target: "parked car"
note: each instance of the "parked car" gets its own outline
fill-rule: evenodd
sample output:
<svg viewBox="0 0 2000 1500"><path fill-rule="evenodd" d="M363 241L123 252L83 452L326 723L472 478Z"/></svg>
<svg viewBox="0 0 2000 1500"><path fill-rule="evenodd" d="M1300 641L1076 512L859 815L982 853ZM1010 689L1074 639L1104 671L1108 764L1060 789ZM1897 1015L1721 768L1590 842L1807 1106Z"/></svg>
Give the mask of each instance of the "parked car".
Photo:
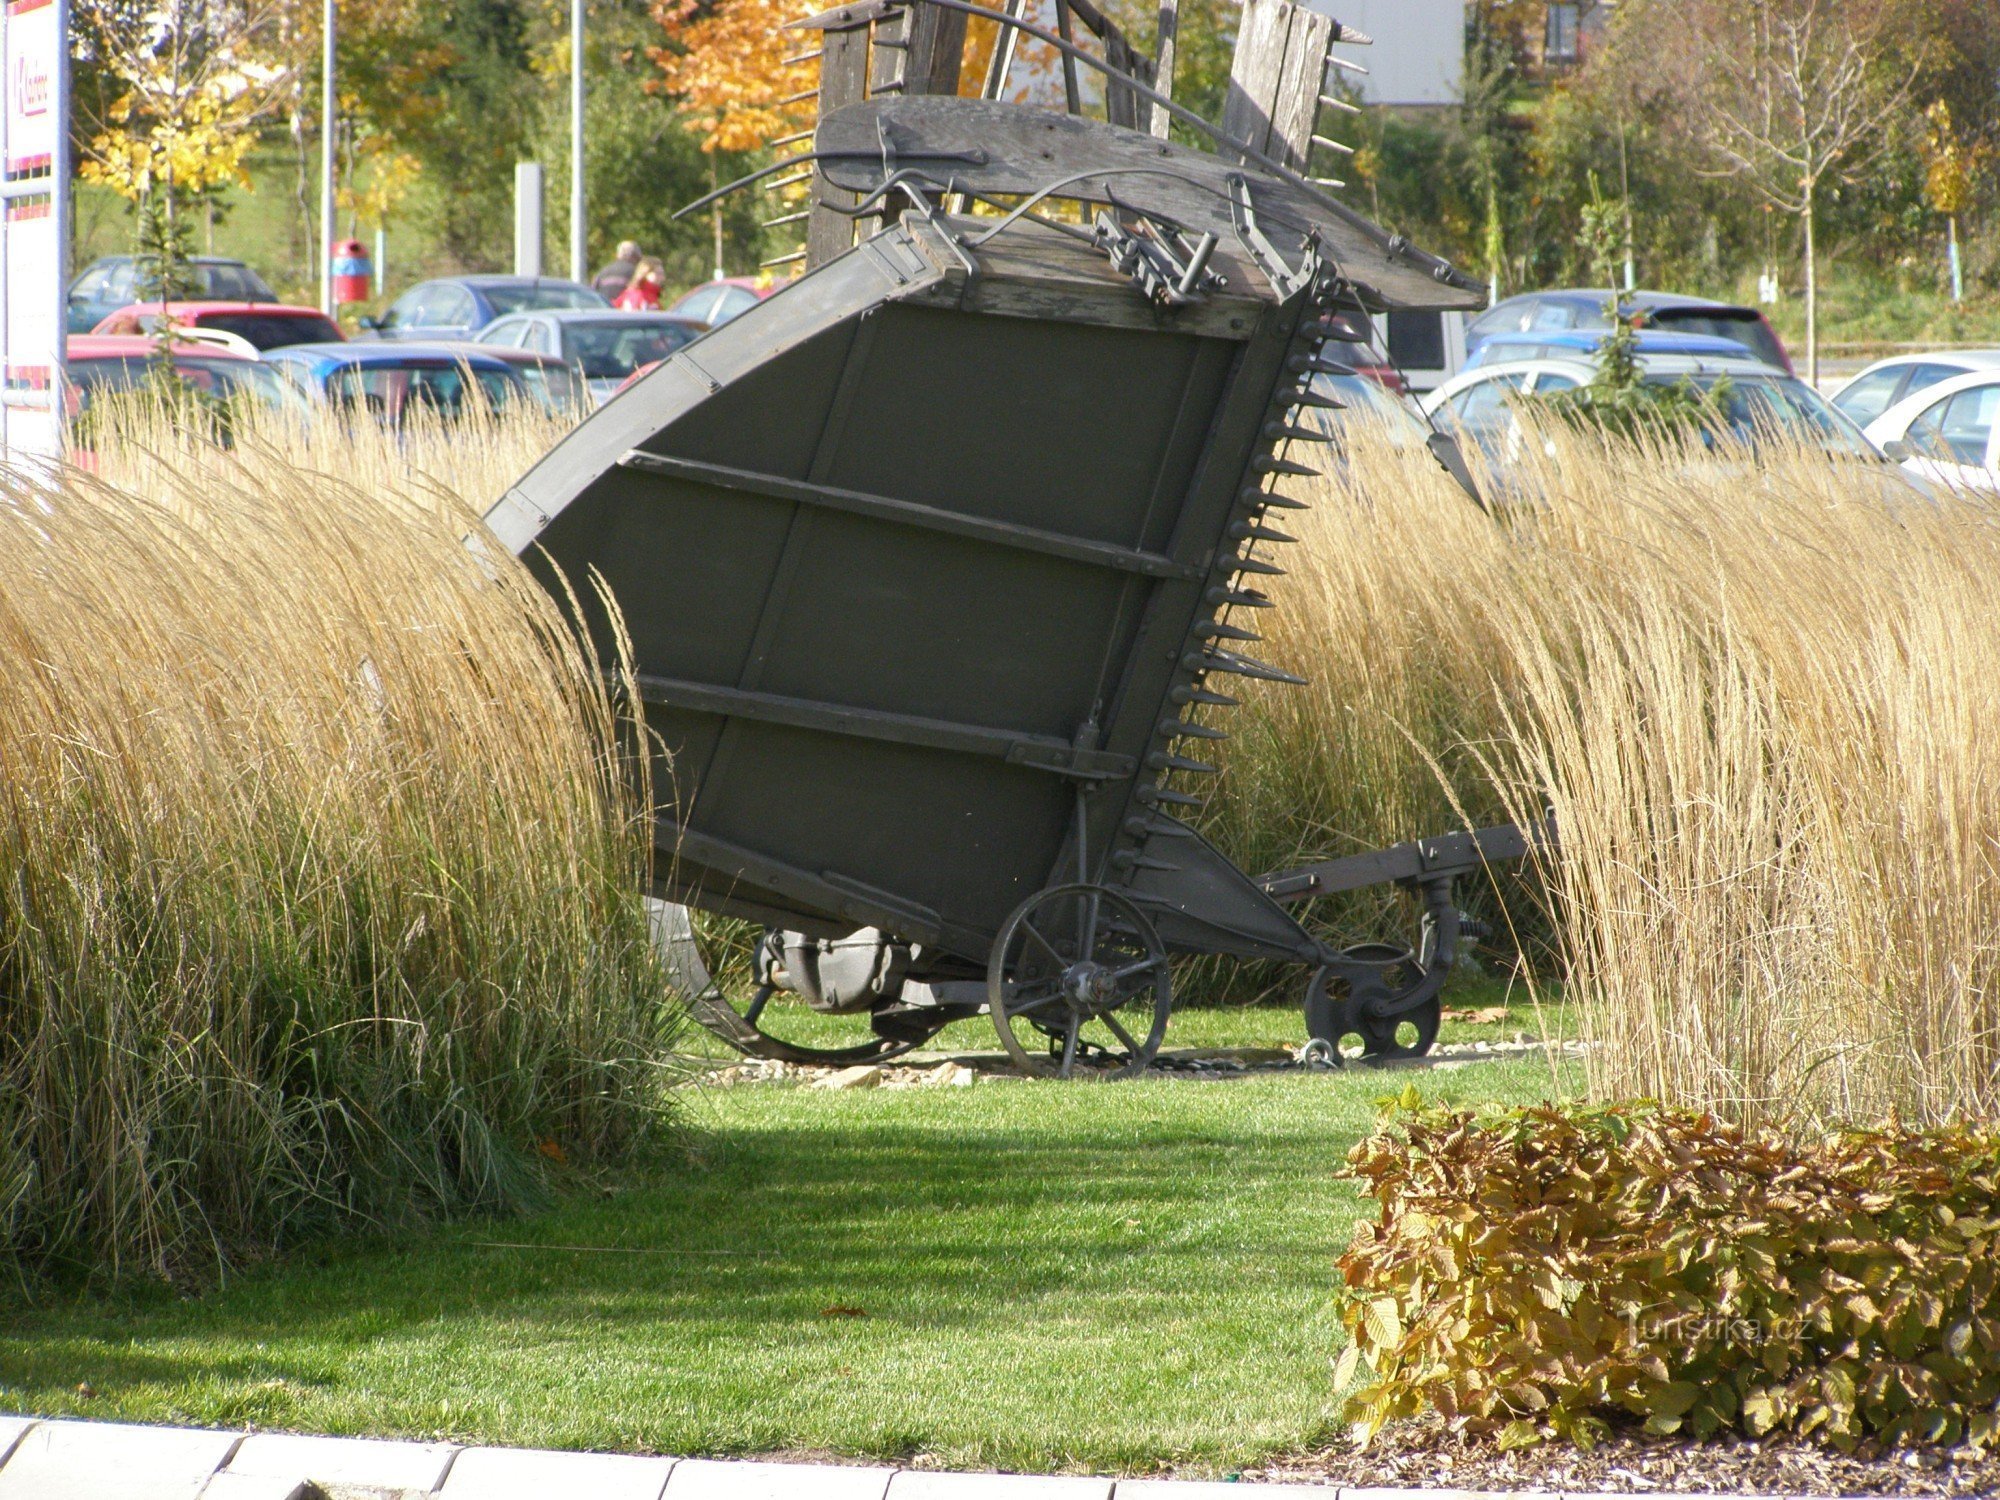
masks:
<svg viewBox="0 0 2000 1500"><path fill-rule="evenodd" d="M1698 388L1710 391L1726 378L1728 383L1722 419L1729 432L1753 448L1774 430L1843 457L1877 459L1881 456L1857 427L1808 384L1762 361L1744 356L1692 356L1684 354L1642 354L1639 358L1641 377L1646 383L1670 385L1685 379ZM1493 364L1465 371L1423 400L1425 412L1480 444L1491 460L1505 463L1520 438L1510 398L1523 394L1546 395L1578 389L1594 380L1597 366L1588 358L1547 358Z"/></svg>
<svg viewBox="0 0 2000 1500"><path fill-rule="evenodd" d="M385 426L399 427L418 409L451 421L482 402L492 408L541 399L510 363L493 353L461 344L353 342L285 346L268 352L264 359L310 399L344 409L365 411Z"/></svg>
<svg viewBox="0 0 2000 1500"><path fill-rule="evenodd" d="M87 408L94 397L107 392L137 388L147 380L158 351L154 340L146 337L81 334L67 338L65 360L66 410L72 417ZM298 404L283 380L255 357L204 344L174 343L168 350L176 371L195 391L222 399L242 395L278 406Z"/></svg>
<svg viewBox="0 0 2000 1500"><path fill-rule="evenodd" d="M1405 389L1419 395L1429 392L1459 372L1465 363L1466 314L1456 310L1400 309L1378 314L1375 320L1379 341L1399 379L1390 388Z"/></svg>
<svg viewBox="0 0 2000 1500"><path fill-rule="evenodd" d="M1487 339L1501 333L1555 333L1573 330L1602 332L1611 327L1606 305L1618 298L1639 317L1642 327L1727 338L1749 349L1760 361L1791 374L1794 368L1784 346L1764 315L1756 309L1695 297L1650 291L1620 294L1609 289L1560 289L1519 295L1501 301L1474 320L1466 330L1466 351L1468 363Z"/></svg>
<svg viewBox="0 0 2000 1500"><path fill-rule="evenodd" d="M1891 459L1916 478L1973 491L1992 492L2000 488L2000 370L1991 368L1955 375L1903 399L1867 426L1867 435Z"/></svg>
<svg viewBox="0 0 2000 1500"><path fill-rule="evenodd" d="M472 338L495 319L516 312L547 309L609 309L609 303L596 291L577 282L556 278L532 278L501 274L476 274L425 281L403 292L379 318L362 318L359 326L379 339L455 340Z"/></svg>
<svg viewBox="0 0 2000 1500"><path fill-rule="evenodd" d="M277 303L176 301L164 304L156 302L132 304L109 315L92 330L97 334L144 335L157 333L163 318L182 329L232 334L255 352L297 343L344 341L345 335L336 322L315 308Z"/></svg>
<svg viewBox="0 0 2000 1500"><path fill-rule="evenodd" d="M706 332L707 325L697 320L667 313L569 309L518 313L495 320L479 333L476 343L530 351L553 357L578 370L596 404L603 404L639 367L659 361Z"/></svg>
<svg viewBox="0 0 2000 1500"><path fill-rule="evenodd" d="M66 326L69 333L89 333L111 314L142 299L153 288L147 284L154 260L128 255L102 257L91 264L73 281L67 296ZM223 257L199 256L190 258L184 268L192 292L203 298L248 303L277 303L278 297L254 271L241 261Z"/></svg>
<svg viewBox="0 0 2000 1500"><path fill-rule="evenodd" d="M2000 350L1957 350L1889 357L1867 366L1832 395L1833 403L1864 428L1900 402L1954 376L1984 370L2000 369Z"/></svg>
<svg viewBox="0 0 2000 1500"><path fill-rule="evenodd" d="M1609 329L1600 332L1504 333L1487 338L1467 361L1464 369L1476 369L1498 364L1537 360L1580 360L1592 364L1608 335ZM1635 335L1636 351L1642 356L1681 356L1699 359L1756 359L1754 352L1734 340L1705 335L1642 329Z"/></svg>
<svg viewBox="0 0 2000 1500"><path fill-rule="evenodd" d="M508 364L526 387L529 395L549 412L571 416L586 416L596 403L590 389L575 367L556 357L521 348L485 344L475 341L455 341L442 347L487 358L497 358Z"/></svg>
<svg viewBox="0 0 2000 1500"><path fill-rule="evenodd" d="M708 282L689 291L664 311L674 315L699 321L713 328L740 315L790 282L772 277L730 277Z"/></svg>

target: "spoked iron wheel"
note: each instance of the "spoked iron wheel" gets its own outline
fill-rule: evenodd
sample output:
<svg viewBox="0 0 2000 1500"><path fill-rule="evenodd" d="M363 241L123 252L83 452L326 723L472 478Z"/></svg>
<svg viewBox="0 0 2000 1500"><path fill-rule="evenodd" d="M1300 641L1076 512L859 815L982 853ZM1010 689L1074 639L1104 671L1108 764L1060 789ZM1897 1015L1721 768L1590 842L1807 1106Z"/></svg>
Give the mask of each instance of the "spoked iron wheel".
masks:
<svg viewBox="0 0 2000 1500"><path fill-rule="evenodd" d="M890 1008L870 1014L842 1019L845 1026L858 1033L865 1022L864 1039L848 1046L815 1045L788 1039L767 1029L767 1013L777 989L768 979L759 982L748 1001L738 1009L714 979L700 951L687 908L652 899L648 904L654 943L662 955L675 988L686 998L690 1012L704 1027L749 1056L811 1066L845 1066L886 1061L920 1047L954 1017L948 1013ZM808 1018L807 1009L787 996L779 1001L778 1013L797 1022Z"/></svg>
<svg viewBox="0 0 2000 1500"><path fill-rule="evenodd" d="M1425 1055L1435 1043L1441 1022L1441 1001L1435 994L1407 1009L1393 1010L1398 992L1415 986L1421 975L1413 954L1393 944L1367 943L1343 951L1344 965L1328 965L1315 972L1304 1006L1310 1036L1330 1042L1336 1056L1372 1062L1409 1060ZM1358 1038L1359 1048L1346 1044Z"/></svg>
<svg viewBox="0 0 2000 1500"><path fill-rule="evenodd" d="M1159 1050L1172 1002L1168 952L1150 921L1133 901L1117 891L1095 885L1073 884L1049 888L1028 899L1009 917L994 944L988 967L988 1006L1003 1048L1024 1072L1068 1078L1082 1071L1096 1076L1123 1077L1143 1072Z"/></svg>
<svg viewBox="0 0 2000 1500"><path fill-rule="evenodd" d="M768 984L760 985L740 1011L730 1003L717 985L711 984L708 990L690 1001L690 1011L701 1024L744 1053L755 1057L803 1065L841 1067L892 1060L919 1047L953 1018L948 1015L933 1017L892 1010L844 1019L857 1031L865 1021L873 1036L850 1046L818 1046L787 1040L766 1029L766 1009L775 990ZM787 998L782 1008L792 1015L804 1014L806 1007Z"/></svg>

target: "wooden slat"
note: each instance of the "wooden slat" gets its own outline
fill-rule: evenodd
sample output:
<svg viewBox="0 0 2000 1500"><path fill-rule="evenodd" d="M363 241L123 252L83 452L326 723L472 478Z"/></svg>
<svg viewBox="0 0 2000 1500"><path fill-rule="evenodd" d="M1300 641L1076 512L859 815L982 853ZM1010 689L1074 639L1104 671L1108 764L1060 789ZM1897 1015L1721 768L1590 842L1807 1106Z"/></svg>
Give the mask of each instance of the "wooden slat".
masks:
<svg viewBox="0 0 2000 1500"><path fill-rule="evenodd" d="M822 118L838 109L863 101L869 50L867 24L825 32L820 67L820 109ZM806 269L812 269L853 246L853 221L830 210L828 206L852 207L859 195L829 183L822 174L815 174L814 204L806 235Z"/></svg>

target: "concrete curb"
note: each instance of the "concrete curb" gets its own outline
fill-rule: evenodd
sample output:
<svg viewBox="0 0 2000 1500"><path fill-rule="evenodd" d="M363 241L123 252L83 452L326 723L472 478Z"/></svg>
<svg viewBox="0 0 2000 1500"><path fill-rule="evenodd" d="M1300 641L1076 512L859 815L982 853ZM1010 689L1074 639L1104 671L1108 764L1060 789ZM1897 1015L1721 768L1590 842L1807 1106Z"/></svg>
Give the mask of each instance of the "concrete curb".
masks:
<svg viewBox="0 0 2000 1500"><path fill-rule="evenodd" d="M387 1440L263 1434L0 1415L0 1500L624 1500L1241 1500L1247 1490L1274 1500L1635 1500L1592 1493L1508 1492L1022 1475L561 1452ZM1813 1497L1758 1497L1652 1492L1683 1500L1817 1500Z"/></svg>

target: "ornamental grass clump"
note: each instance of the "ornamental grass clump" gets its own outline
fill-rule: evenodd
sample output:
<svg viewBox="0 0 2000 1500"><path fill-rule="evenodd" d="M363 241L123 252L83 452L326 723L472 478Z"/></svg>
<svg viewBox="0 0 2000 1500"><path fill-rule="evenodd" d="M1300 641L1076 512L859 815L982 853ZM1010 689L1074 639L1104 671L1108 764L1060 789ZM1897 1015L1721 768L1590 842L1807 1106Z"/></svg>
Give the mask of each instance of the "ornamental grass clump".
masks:
<svg viewBox="0 0 2000 1500"><path fill-rule="evenodd" d="M1380 1223L1362 1223L1342 1260L1341 1315L1352 1341L1337 1379L1358 1382L1344 1412L1364 1440L1388 1422L1434 1409L1455 1428L1523 1446L1555 1435L1587 1443L1624 1421L1656 1434L1794 1433L1848 1448L1861 1441L1991 1444L2000 1424L2000 1131L1968 1128L1850 1130L1811 1141L1646 1104L1586 1108L1546 1106L1485 1115L1419 1109L1350 1153L1352 1170L1381 1207Z"/></svg>
<svg viewBox="0 0 2000 1500"><path fill-rule="evenodd" d="M339 434L238 427L230 450L141 416L97 451L98 472L0 478L0 1257L26 1269L178 1276L331 1229L404 1224L440 1212L511 1209L535 1198L554 1158L585 1162L631 1148L657 1116L656 1070L673 1024L637 902L649 842L609 696L558 608L501 549L468 550L477 517L439 485L421 486L365 444L337 480ZM485 462L477 427L459 430L461 474L517 465Z"/></svg>

